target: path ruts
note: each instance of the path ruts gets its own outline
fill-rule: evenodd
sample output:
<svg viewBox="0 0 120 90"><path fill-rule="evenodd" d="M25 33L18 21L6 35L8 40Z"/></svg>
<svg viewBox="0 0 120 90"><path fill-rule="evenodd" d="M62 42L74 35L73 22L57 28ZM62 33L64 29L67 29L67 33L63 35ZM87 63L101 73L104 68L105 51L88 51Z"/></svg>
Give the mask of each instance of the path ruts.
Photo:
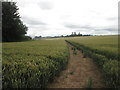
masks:
<svg viewBox="0 0 120 90"><path fill-rule="evenodd" d="M55 78L54 82L48 85L48 88L83 88L87 87L92 86L92 88L104 88L105 86L104 82L101 76L100 70L99 69L96 65L92 60L88 58L84 58L83 54L78 50L75 52L77 52L76 56L73 52L75 51L71 49L74 47L70 45L68 45L69 47L70 55L70 59L66 69L60 73L60 76Z"/></svg>

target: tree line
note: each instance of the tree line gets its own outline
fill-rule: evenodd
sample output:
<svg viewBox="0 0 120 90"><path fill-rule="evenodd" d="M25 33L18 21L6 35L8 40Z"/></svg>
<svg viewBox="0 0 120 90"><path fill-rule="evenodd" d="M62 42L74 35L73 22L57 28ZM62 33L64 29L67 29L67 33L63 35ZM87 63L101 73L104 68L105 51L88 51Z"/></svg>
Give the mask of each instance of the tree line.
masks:
<svg viewBox="0 0 120 90"><path fill-rule="evenodd" d="M88 36L94 36L90 34L84 34L84 35L79 32L78 35L76 32L72 32L72 34L70 35L66 35L54 36L48 36L44 37L40 36L36 36L32 39L37 40L45 38L60 38L71 37L75 37Z"/></svg>
<svg viewBox="0 0 120 90"><path fill-rule="evenodd" d="M22 41L29 40L32 38L28 36L25 36L25 34L27 34L28 27L24 24L23 23L20 19L21 18L18 11L19 9L16 5L16 3L14 2L2 2L2 42L11 42Z"/></svg>

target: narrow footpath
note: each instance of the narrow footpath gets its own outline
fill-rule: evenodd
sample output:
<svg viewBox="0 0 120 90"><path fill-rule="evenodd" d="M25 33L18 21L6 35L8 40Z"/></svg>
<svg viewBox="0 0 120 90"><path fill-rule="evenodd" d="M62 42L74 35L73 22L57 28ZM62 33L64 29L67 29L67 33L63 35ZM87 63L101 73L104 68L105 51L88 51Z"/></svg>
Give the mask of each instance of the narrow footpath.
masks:
<svg viewBox="0 0 120 90"><path fill-rule="evenodd" d="M104 80L103 80L101 76L102 76L100 70L94 62L89 58L85 58L81 52L82 51L76 50L74 50L74 47L68 44L70 53L70 58L66 69L60 73L60 76L55 78L54 82L48 85L48 88L104 88L105 86Z"/></svg>

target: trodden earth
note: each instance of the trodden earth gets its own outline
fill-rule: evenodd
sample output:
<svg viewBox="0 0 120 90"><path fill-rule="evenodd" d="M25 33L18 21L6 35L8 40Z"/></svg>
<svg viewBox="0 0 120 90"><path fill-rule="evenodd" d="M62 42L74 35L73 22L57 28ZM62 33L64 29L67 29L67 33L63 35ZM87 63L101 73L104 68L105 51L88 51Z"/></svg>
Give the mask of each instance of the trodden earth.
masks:
<svg viewBox="0 0 120 90"><path fill-rule="evenodd" d="M106 87L104 82L104 78L103 80L102 75L100 70L97 66L90 58L86 57L84 57L84 56L80 50L74 50L74 47L68 44L70 53L70 58L67 66L65 70L61 72L59 77L56 77L54 81L48 85L48 88L104 88Z"/></svg>

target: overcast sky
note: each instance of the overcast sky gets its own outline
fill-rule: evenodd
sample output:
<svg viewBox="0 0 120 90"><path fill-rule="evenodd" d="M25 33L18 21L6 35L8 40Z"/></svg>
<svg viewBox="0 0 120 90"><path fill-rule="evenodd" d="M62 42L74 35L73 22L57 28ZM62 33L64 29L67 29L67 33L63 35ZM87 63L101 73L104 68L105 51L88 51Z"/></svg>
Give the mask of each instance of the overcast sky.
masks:
<svg viewBox="0 0 120 90"><path fill-rule="evenodd" d="M106 35L113 34L117 34L118 32L118 1L120 0L14 0L17 1L17 6L19 7L19 11L22 21L28 26L28 30L27 35L29 35L33 37L36 36L46 36L65 35L70 34L73 32L79 32L82 34Z"/></svg>

